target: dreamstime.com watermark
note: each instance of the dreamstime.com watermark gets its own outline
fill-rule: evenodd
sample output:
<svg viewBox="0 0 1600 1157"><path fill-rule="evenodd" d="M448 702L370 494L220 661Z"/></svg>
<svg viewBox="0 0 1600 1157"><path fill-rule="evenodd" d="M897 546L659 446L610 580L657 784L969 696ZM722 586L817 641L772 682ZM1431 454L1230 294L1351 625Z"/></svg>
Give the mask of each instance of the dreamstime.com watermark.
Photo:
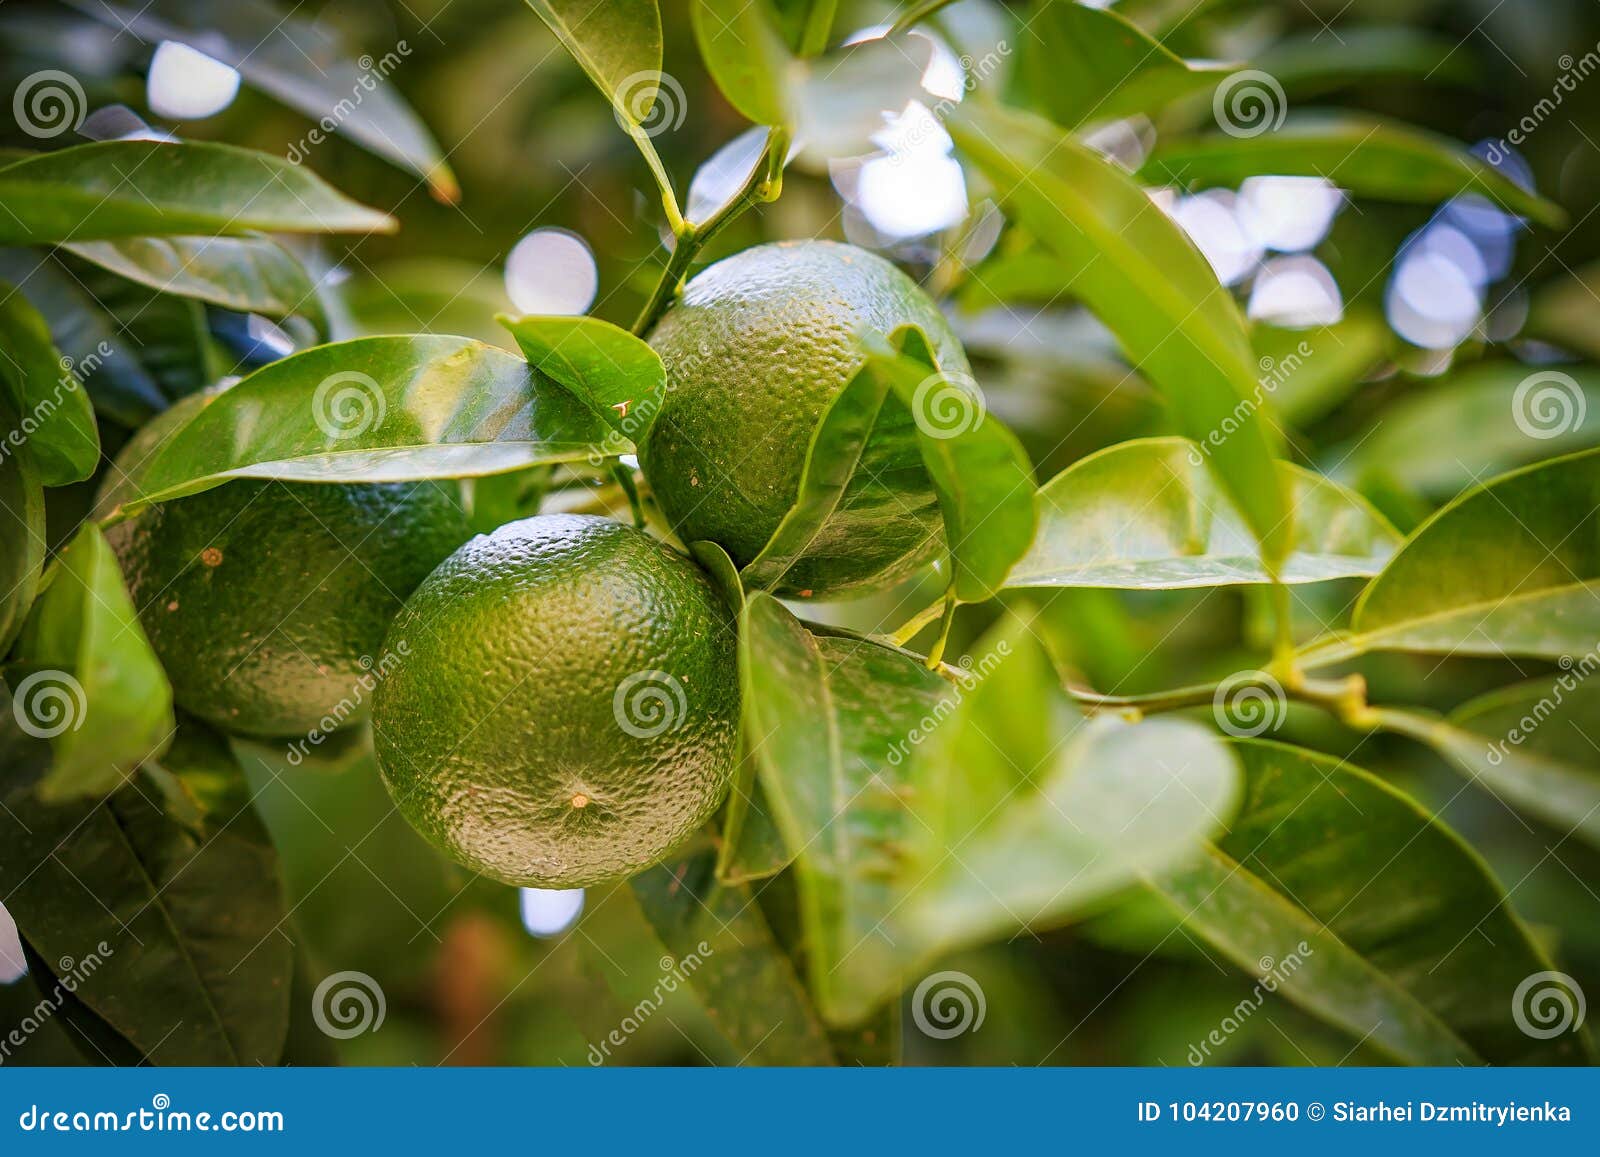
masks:
<svg viewBox="0 0 1600 1157"><path fill-rule="evenodd" d="M1570 375L1556 370L1543 370L1530 375L1521 381L1514 391L1512 399L1512 419L1521 433L1536 440L1550 440L1577 431L1587 418L1587 396L1579 382Z"/></svg>
<svg viewBox="0 0 1600 1157"><path fill-rule="evenodd" d="M377 89L412 51L407 41L402 39L396 43L395 48L376 60L369 54L361 56L357 62L362 72L350 89L350 95L341 99L307 134L288 147L287 158L293 164L301 164L306 160L311 149L325 143L362 105L366 96Z"/></svg>
<svg viewBox="0 0 1600 1157"><path fill-rule="evenodd" d="M601 444L589 453L587 460L591 468L599 468L607 460L633 451L640 439L640 435L647 429L665 402L666 395L674 391L675 383L668 379L660 395L650 395L641 400L630 399L612 404L610 408L619 415L617 425L609 427Z"/></svg>
<svg viewBox="0 0 1600 1157"><path fill-rule="evenodd" d="M334 732L355 716L380 683L387 679L410 653L409 641L399 640L392 649L386 649L376 663L367 655L360 656L358 663L364 672L352 685L350 693L333 706L303 738L292 741L288 749L287 762L296 768L302 764L312 748L321 746Z"/></svg>
<svg viewBox="0 0 1600 1157"><path fill-rule="evenodd" d="M1561 72L1552 87L1549 96L1541 98L1503 137L1488 142L1484 158L1491 164L1498 166L1512 154L1514 148L1524 144L1564 102L1567 95L1575 93L1580 85L1600 69L1600 43L1576 59L1570 54L1563 55L1557 62Z"/></svg>
<svg viewBox="0 0 1600 1157"><path fill-rule="evenodd" d="M19 681L13 693L12 709L14 718L21 730L36 739L53 739L69 731L77 731L83 724L88 707L86 693L80 682L69 672L56 669L42 669L31 673Z"/></svg>
<svg viewBox="0 0 1600 1157"><path fill-rule="evenodd" d="M892 164L898 164L921 155L918 148L943 131L940 127L961 101L997 72L1013 50L1008 40L1002 39L995 43L995 47L978 58L964 52L959 58L961 73L960 90L958 94L942 96L929 110L931 117L919 116L907 126L903 135L895 133L893 149L887 154Z"/></svg>
<svg viewBox="0 0 1600 1157"><path fill-rule="evenodd" d="M1511 1003L1512 1016L1519 1030L1531 1038L1544 1040L1581 1029L1586 1017L1586 1003L1583 991L1574 978L1562 972L1551 970L1532 974L1522 980L1514 992Z"/></svg>
<svg viewBox="0 0 1600 1157"><path fill-rule="evenodd" d="M1564 672L1551 685L1550 691L1530 707L1507 732L1504 737L1488 744L1485 757L1490 765L1498 767L1513 748L1527 741L1557 710L1565 701L1567 695L1577 690L1595 671L1600 670L1600 646L1575 660L1569 655L1562 656L1558 662Z"/></svg>
<svg viewBox="0 0 1600 1157"><path fill-rule="evenodd" d="M1197 1044L1190 1046L1186 1058L1190 1066L1198 1066L1211 1056L1212 1050L1225 1044L1283 983L1300 970L1306 959L1315 953L1307 941L1301 940L1292 951L1278 961L1267 955L1258 961L1258 979L1250 994L1236 1004L1232 1010Z"/></svg>
<svg viewBox="0 0 1600 1157"><path fill-rule="evenodd" d="M971 374L959 371L939 371L921 381L913 393L911 409L914 422L923 435L940 440L951 439L965 434L981 425L987 413L986 399L976 380Z"/></svg>
<svg viewBox="0 0 1600 1157"><path fill-rule="evenodd" d="M102 340L92 352L79 361L63 355L58 362L60 372L55 385L48 396L38 399L20 419L17 425L0 437L0 462L22 447L39 428L60 409L67 395L82 390L82 378L95 372L114 352L110 344Z"/></svg>
<svg viewBox="0 0 1600 1157"><path fill-rule="evenodd" d="M44 995L38 1003L26 1013L20 1022L0 1038L0 1066L7 1062L16 1049L21 1048L31 1036L47 1024L60 1010L66 1002L115 952L108 942L102 940L85 956L77 961L67 956L58 961L56 981L50 992ZM34 978L42 982L44 977Z"/></svg>
<svg viewBox="0 0 1600 1157"><path fill-rule="evenodd" d="M1256 69L1247 69L1231 74L1219 84L1213 95L1213 111L1216 122L1225 134L1240 139L1250 139L1281 128L1287 116L1288 104L1284 89L1278 80L1269 73Z"/></svg>
<svg viewBox="0 0 1600 1157"><path fill-rule="evenodd" d="M685 91L679 81L668 73L652 70L646 70L631 74L618 85L613 100L613 111L618 124L628 133L640 132L651 138L679 129L686 119L688 107Z"/></svg>
<svg viewBox="0 0 1600 1157"><path fill-rule="evenodd" d="M1269 731L1275 731L1286 718L1288 707L1287 694L1279 681L1266 671L1254 670L1234 673L1218 685L1213 697L1213 715L1219 729L1236 738L1255 738Z"/></svg>
<svg viewBox="0 0 1600 1157"><path fill-rule="evenodd" d="M152 1098L150 1107L121 1112L102 1110L58 1110L33 1104L18 1116L19 1129L28 1133L185 1133L195 1132L252 1133L284 1133L286 1125L282 1111L226 1110L220 1112L171 1110L171 1096L159 1092Z"/></svg>
<svg viewBox="0 0 1600 1157"><path fill-rule="evenodd" d="M619 682L613 693L613 714L618 725L626 734L639 739L652 739L677 728L685 720L688 706L686 693L681 681L668 672L651 669L633 673Z"/></svg>
<svg viewBox="0 0 1600 1157"><path fill-rule="evenodd" d="M323 379L314 390L311 401L313 421L321 432L335 442L358 437L381 425L386 415L387 403L383 389L372 376L354 370L335 373Z"/></svg>
<svg viewBox="0 0 1600 1157"><path fill-rule="evenodd" d="M1294 350L1280 358L1262 357L1258 363L1259 376L1251 396L1239 400L1228 415L1190 449L1188 457L1192 465L1200 465L1262 407L1266 402L1314 353L1308 341L1301 340Z"/></svg>
<svg viewBox="0 0 1600 1157"><path fill-rule="evenodd" d="M588 1054L589 1065L598 1067L610 1058L613 1049L622 1047L662 1006L668 997L691 977L714 952L708 942L701 940L694 950L681 959L664 956L658 962L662 974L649 995L640 1000L615 1028L611 1030L599 1044L591 1044Z"/></svg>
<svg viewBox="0 0 1600 1157"><path fill-rule="evenodd" d="M319 983L312 996L312 1016L317 1028L331 1039L346 1040L370 1032L377 1032L383 1025L387 1009L385 992L375 978L360 971L341 971L328 976Z"/></svg>
<svg viewBox="0 0 1600 1157"><path fill-rule="evenodd" d="M925 1035L935 1039L949 1039L965 1033L979 1031L986 1017L986 997L981 985L970 975L959 971L947 970L930 974L918 984L912 995L912 1019L917 1028Z"/></svg>
<svg viewBox="0 0 1600 1157"><path fill-rule="evenodd" d="M88 101L81 83L70 73L54 69L47 69L28 74L17 86L13 94L12 109L17 126L27 135L42 140L47 140L78 130L87 116Z"/></svg>
<svg viewBox="0 0 1600 1157"><path fill-rule="evenodd" d="M975 662L970 655L963 656L958 664L949 669L954 676L955 684L949 693L943 695L906 735L891 746L887 758L890 765L898 767L910 754L912 750L932 735L960 706L966 694L973 690L996 669L1011 653L1010 641L1000 640L993 649Z"/></svg>

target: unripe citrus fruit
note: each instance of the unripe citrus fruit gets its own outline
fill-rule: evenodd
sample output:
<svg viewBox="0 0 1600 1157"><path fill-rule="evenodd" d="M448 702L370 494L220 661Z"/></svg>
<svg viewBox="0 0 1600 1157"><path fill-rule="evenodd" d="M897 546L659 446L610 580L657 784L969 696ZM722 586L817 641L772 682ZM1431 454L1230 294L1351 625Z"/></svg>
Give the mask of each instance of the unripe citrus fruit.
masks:
<svg viewBox="0 0 1600 1157"><path fill-rule="evenodd" d="M796 499L810 439L825 410L862 365L860 334L868 330L887 336L903 325L916 324L928 335L941 371L963 374L970 370L963 350L935 303L890 262L854 247L824 240L758 245L715 264L692 279L648 339L667 370L668 390L641 451L641 466L663 511L684 541L715 540L741 568L758 555ZM888 485L870 531L827 543L826 558L803 563L789 572L778 593L828 595L863 593L904 577L939 553L944 539L937 501L913 444L908 438L893 457L868 462L856 478Z"/></svg>
<svg viewBox="0 0 1600 1157"><path fill-rule="evenodd" d="M730 612L700 568L640 530L594 516L548 515L513 522L463 545L418 588L390 628L383 661L390 672L377 690L373 721L378 764L396 804L413 826L452 858L495 879L518 885L569 889L627 875L653 864L711 815L726 791L736 759L739 702L735 626Z"/></svg>
<svg viewBox="0 0 1600 1157"><path fill-rule="evenodd" d="M454 483L336 484L235 481L202 493L153 506L107 531L147 634L173 685L178 706L238 735L276 738L327 730L368 715L374 667L388 624L416 585L471 533Z"/></svg>

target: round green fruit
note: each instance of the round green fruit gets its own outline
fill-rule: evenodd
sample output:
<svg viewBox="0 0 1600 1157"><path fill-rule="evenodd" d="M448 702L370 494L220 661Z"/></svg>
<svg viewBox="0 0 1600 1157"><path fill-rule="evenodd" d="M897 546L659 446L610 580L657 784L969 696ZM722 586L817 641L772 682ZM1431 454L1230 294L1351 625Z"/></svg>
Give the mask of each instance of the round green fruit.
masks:
<svg viewBox="0 0 1600 1157"><path fill-rule="evenodd" d="M742 568L759 554L795 501L812 434L827 408L862 364L860 334L869 330L887 336L903 325L917 325L926 333L941 371L964 376L970 369L961 345L933 300L890 262L854 247L823 240L759 245L716 263L692 279L648 339L666 366L668 390L641 451L641 466L663 511L683 541L715 540ZM882 481L877 516L853 533L838 536L788 572L777 594L835 596L866 593L909 575L941 552L944 538L937 499L911 439L899 439L895 450L867 455L852 485Z"/></svg>
<svg viewBox="0 0 1600 1157"><path fill-rule="evenodd" d="M234 481L208 491L153 506L108 530L107 537L117 555L143 626L173 685L176 704L229 732L269 739L325 731L367 715L374 663L389 623L418 582L471 534L454 483L336 484Z"/></svg>
<svg viewBox="0 0 1600 1157"><path fill-rule="evenodd" d="M739 705L735 624L730 612L700 568L640 530L594 516L547 515L514 522L468 542L422 583L389 629L373 718L378 763L391 795L410 823L444 853L487 876L515 885L555 888L580 887L632 874L654 863L707 819L723 798L736 763Z"/></svg>

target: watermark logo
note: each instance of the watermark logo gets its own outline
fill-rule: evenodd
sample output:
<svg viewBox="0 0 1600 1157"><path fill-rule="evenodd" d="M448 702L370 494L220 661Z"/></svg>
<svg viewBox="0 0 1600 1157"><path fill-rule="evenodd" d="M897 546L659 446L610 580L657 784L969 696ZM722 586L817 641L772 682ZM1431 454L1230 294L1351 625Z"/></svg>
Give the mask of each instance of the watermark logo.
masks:
<svg viewBox="0 0 1600 1157"><path fill-rule="evenodd" d="M61 670L47 669L35 672L22 679L15 689L12 707L14 716L20 728L29 735L41 739L52 739L70 730L75 731L81 727L87 710L87 697L82 686L72 674Z"/></svg>
<svg viewBox="0 0 1600 1157"><path fill-rule="evenodd" d="M1517 386L1512 399L1512 418L1518 429L1526 436L1540 440L1554 439L1578 429L1586 418L1587 398L1580 384L1570 375L1550 369L1530 375Z"/></svg>
<svg viewBox="0 0 1600 1157"><path fill-rule="evenodd" d="M1219 448L1251 418L1282 385L1303 366L1314 352L1308 341L1301 341L1294 350L1280 358L1264 356L1256 363L1259 374L1255 387L1250 396L1241 398L1217 426L1212 429L1189 450L1188 459L1195 466L1203 465L1214 450Z"/></svg>
<svg viewBox="0 0 1600 1157"><path fill-rule="evenodd" d="M949 1039L968 1032L978 1032L986 1018L986 999L982 988L974 978L964 972L948 970L934 973L924 978L914 990L912 1000L912 1018L918 1029L927 1036L937 1039Z"/></svg>
<svg viewBox="0 0 1600 1157"><path fill-rule="evenodd" d="M363 105L366 95L374 92L412 51L407 41L402 39L396 43L395 49L376 59L369 54L361 56L356 63L363 70L352 86L348 96L341 98L304 137L289 146L285 157L293 164L303 164L312 148L322 144L344 124Z"/></svg>
<svg viewBox="0 0 1600 1157"><path fill-rule="evenodd" d="M67 1002L101 967L115 952L108 942L102 941L80 959L65 955L57 961L55 985L0 1039L0 1065L9 1059L14 1051L26 1044L27 1040L57 1014ZM38 975L37 980L42 991L46 977Z"/></svg>
<svg viewBox="0 0 1600 1157"><path fill-rule="evenodd" d="M619 124L625 131L642 130L647 137L654 137L680 129L687 115L687 99L682 85L670 74L652 70L635 72L622 80L614 99L614 114Z"/></svg>
<svg viewBox="0 0 1600 1157"><path fill-rule="evenodd" d="M371 975L356 971L343 971L329 975L315 989L312 1000L313 1021L323 1033L331 1038L344 1040L381 1029L386 1016L386 997L381 987Z"/></svg>
<svg viewBox="0 0 1600 1157"><path fill-rule="evenodd" d="M64 71L49 69L35 72L24 78L13 93L13 111L17 124L27 135L40 139L51 139L78 129L86 117L88 105L84 90L75 77Z"/></svg>
<svg viewBox="0 0 1600 1157"><path fill-rule="evenodd" d="M1302 940L1280 960L1269 955L1261 957L1257 963L1257 981L1250 994L1236 1004L1217 1026L1210 1030L1202 1040L1190 1046L1186 1059L1191 1066L1199 1066L1211 1057L1213 1049L1220 1048L1265 1003L1267 996L1273 994L1302 967L1306 959L1315 953L1308 941Z"/></svg>
<svg viewBox="0 0 1600 1157"><path fill-rule="evenodd" d="M1228 135L1242 139L1250 139L1281 128L1287 115L1288 105L1283 87L1272 74L1256 69L1248 69L1232 74L1220 83L1213 96L1213 113L1220 128Z"/></svg>
<svg viewBox="0 0 1600 1157"><path fill-rule="evenodd" d="M1234 738L1254 738L1280 727L1287 714L1287 696L1281 684L1271 675L1262 671L1243 671L1230 676L1219 684L1213 698L1213 712L1218 728Z"/></svg>
<svg viewBox="0 0 1600 1157"><path fill-rule="evenodd" d="M350 693L338 701L303 738L292 741L288 747L287 761L291 766L300 767L313 747L320 747L331 734L350 721L367 701L380 682L388 678L404 659L410 655L409 641L399 639L391 649L385 649L377 663L368 655L359 656L358 663L363 672L352 685Z"/></svg>
<svg viewBox="0 0 1600 1157"><path fill-rule="evenodd" d="M1583 1025L1586 1014L1586 1002L1581 988L1573 977L1562 972L1552 970L1535 973L1525 978L1517 987L1512 998L1512 1014L1517 1027L1527 1036L1537 1039L1550 1039L1569 1032L1577 1032Z"/></svg>
<svg viewBox="0 0 1600 1157"><path fill-rule="evenodd" d="M382 388L373 377L358 371L344 371L326 377L315 389L312 400L314 424L328 437L338 441L358 437L384 422L387 404Z"/></svg>
<svg viewBox="0 0 1600 1157"><path fill-rule="evenodd" d="M986 414L986 403L983 393L972 375L958 371L948 372L940 371L924 379L915 389L911 406L913 418L919 430L928 437L943 440L958 437L980 426Z"/></svg>
<svg viewBox="0 0 1600 1157"><path fill-rule="evenodd" d="M629 735L641 739L655 738L681 725L687 713L687 697L681 682L674 676L661 670L644 670L628 676L617 685L613 697L613 714L620 728Z"/></svg>
<svg viewBox="0 0 1600 1157"><path fill-rule="evenodd" d="M649 994L639 1001L620 1022L598 1044L591 1044L588 1054L590 1066L600 1066L610 1057L613 1049L620 1047L660 1009L668 997L689 979L714 952L707 941L701 940L690 953L678 960L669 954L661 957L658 963L661 975Z"/></svg>

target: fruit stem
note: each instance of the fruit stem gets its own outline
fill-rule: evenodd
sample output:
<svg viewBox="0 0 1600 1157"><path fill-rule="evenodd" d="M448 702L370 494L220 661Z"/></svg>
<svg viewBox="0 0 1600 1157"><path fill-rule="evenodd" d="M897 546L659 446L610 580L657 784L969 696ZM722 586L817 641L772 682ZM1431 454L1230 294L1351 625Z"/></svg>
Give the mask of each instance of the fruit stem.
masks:
<svg viewBox="0 0 1600 1157"><path fill-rule="evenodd" d="M925 608L914 615L890 635L896 646L905 646L928 625L940 617L944 610L944 600L941 600Z"/></svg>
<svg viewBox="0 0 1600 1157"><path fill-rule="evenodd" d="M946 596L941 606L942 614L938 635L927 657L926 663L929 669L935 670L939 668L953 624L955 614L959 602L952 589Z"/></svg>
<svg viewBox="0 0 1600 1157"><path fill-rule="evenodd" d="M631 330L637 336L644 337L660 318L680 289L697 255L730 223L751 206L776 200L782 189L782 172L787 156L789 140L787 131L779 126L769 130L764 154L753 167L739 191L708 218L699 224L679 218L673 225L674 244L660 278Z"/></svg>
<svg viewBox="0 0 1600 1157"><path fill-rule="evenodd" d="M646 518L632 471L617 460L611 462L611 474L626 496L631 509L635 528L643 530L646 525Z"/></svg>

